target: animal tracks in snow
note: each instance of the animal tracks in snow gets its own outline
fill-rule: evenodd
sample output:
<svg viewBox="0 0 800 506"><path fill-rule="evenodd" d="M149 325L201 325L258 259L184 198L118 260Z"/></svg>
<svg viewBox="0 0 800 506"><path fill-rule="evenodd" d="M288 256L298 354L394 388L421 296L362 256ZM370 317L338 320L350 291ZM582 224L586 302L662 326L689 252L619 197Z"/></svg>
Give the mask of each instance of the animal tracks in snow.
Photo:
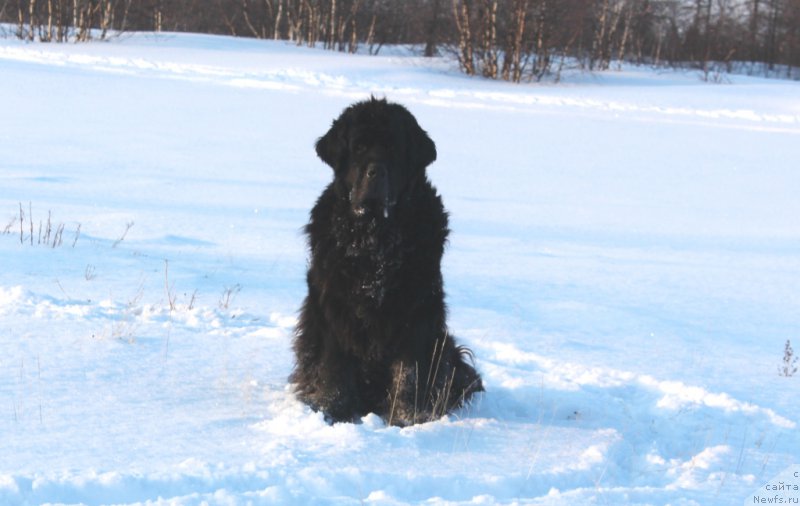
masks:
<svg viewBox="0 0 800 506"><path fill-rule="evenodd" d="M597 76L575 72L575 81L595 83L579 96L562 92L563 88L546 84L539 86L509 86L502 90L482 91L480 79L474 87L454 88L449 85L431 86L431 78L452 71L444 60L427 60L414 56L391 57L355 55L357 68L369 60L372 65L356 72L343 72L326 64L319 50L300 48L280 42L263 42L271 51L258 51L259 45L250 45L251 52L238 55L234 58L220 58L217 64L182 62L158 51L158 44L150 45L147 57L137 56L91 54L91 46L48 47L23 45L0 45L0 60L79 68L105 72L152 78L185 80L215 85L289 92L318 92L356 98L374 94L390 96L398 100L422 103L433 106L504 111L509 109L543 113L554 110L607 115L629 115L641 121L684 121L715 124L722 127L800 133L800 113L792 114L781 108L770 110L711 108L703 105L701 100L692 105L664 103L640 89L627 94L625 85L619 85L620 91L618 100L592 96L592 89L627 83L633 73L611 71ZM665 75L664 80L675 79L694 92L713 85L699 84L696 76L676 72ZM404 77L393 80L385 78L388 70L400 68ZM293 62L293 58L301 59L302 66ZM737 93L748 93L731 86Z"/></svg>

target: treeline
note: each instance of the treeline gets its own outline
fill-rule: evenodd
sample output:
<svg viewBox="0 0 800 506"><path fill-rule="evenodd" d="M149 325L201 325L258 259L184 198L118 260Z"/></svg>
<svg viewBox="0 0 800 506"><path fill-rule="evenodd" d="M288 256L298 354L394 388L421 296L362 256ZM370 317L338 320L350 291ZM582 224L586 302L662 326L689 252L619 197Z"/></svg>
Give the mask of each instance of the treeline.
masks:
<svg viewBox="0 0 800 506"><path fill-rule="evenodd" d="M576 65L593 70L605 70L616 60L656 65L691 65L702 69L739 62L758 62L765 71L781 66L790 76L793 69L800 67L800 0L335 0L0 0L0 17L21 39L64 42L106 38L112 33L136 31L170 31L207 33L283 40L340 51L354 52L363 49L376 54L384 44L415 44L428 56L451 51L466 74L513 81L538 80L565 65Z"/></svg>

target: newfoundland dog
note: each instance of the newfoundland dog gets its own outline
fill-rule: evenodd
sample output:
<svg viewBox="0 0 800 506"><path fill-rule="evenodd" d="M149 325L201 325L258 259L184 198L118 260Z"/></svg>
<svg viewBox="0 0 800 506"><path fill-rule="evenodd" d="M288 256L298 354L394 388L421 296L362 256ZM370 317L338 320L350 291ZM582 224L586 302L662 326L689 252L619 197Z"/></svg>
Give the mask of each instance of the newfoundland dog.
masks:
<svg viewBox="0 0 800 506"><path fill-rule="evenodd" d="M324 413L329 422L354 421L370 412L380 415L388 424L402 426L434 420L466 403L474 393L484 389L479 375L471 364L471 352L455 343L446 326L446 309L440 264L448 232L448 218L439 195L426 176L426 167L437 158L434 144L409 111L400 105L373 98L349 106L316 143L317 155L334 170L333 180L318 199L306 227L311 257L307 277L308 293L301 310L293 346L297 363L289 379L301 401Z"/></svg>

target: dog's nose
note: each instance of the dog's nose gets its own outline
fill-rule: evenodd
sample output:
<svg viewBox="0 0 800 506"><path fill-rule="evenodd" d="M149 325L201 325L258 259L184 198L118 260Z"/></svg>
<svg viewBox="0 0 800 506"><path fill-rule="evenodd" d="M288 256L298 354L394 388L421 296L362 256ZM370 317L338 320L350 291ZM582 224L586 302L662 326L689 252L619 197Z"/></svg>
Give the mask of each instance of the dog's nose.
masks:
<svg viewBox="0 0 800 506"><path fill-rule="evenodd" d="M373 162L368 164L366 174L368 178L373 178L382 175L386 172L386 164L378 162Z"/></svg>

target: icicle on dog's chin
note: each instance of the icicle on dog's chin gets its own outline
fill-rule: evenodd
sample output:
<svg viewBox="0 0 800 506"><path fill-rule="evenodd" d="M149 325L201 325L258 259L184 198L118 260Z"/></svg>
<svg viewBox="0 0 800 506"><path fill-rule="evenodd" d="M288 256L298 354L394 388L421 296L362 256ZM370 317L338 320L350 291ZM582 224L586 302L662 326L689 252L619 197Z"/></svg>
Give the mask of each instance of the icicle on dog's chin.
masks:
<svg viewBox="0 0 800 506"><path fill-rule="evenodd" d="M387 195L384 199L382 203L382 212L383 218L389 220L390 214L394 212L394 208L397 202L393 200Z"/></svg>
<svg viewBox="0 0 800 506"><path fill-rule="evenodd" d="M395 202L390 199L390 189L389 178L385 177L383 181L383 193L384 197L383 202L383 216L385 220L389 218L390 207L393 207Z"/></svg>

